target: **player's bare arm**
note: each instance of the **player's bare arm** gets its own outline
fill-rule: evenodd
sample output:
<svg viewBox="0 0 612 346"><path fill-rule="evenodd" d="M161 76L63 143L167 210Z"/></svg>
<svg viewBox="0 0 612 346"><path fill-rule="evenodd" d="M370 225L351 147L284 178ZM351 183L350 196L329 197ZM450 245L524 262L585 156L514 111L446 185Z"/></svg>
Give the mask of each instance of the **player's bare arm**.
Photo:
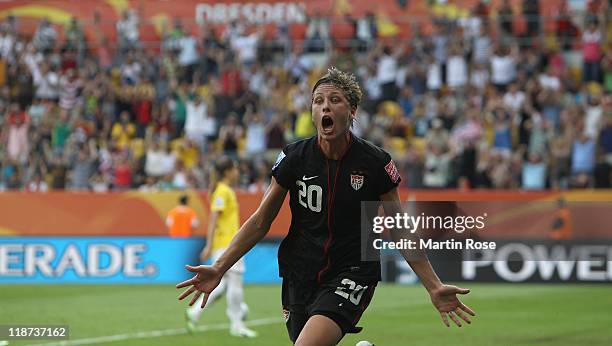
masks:
<svg viewBox="0 0 612 346"><path fill-rule="evenodd" d="M212 292L218 285L226 271L230 268L268 233L271 225L281 208L287 192L273 177L271 183L264 196L260 205L253 215L244 223L222 256L211 266L204 265L196 266L186 266L187 270L196 273L194 277L176 285L177 288L189 287L177 299L182 300L195 292L194 296L190 301L189 305L193 305L202 293L206 294L201 305L202 308L206 305L208 294Z"/></svg>
<svg viewBox="0 0 612 346"><path fill-rule="evenodd" d="M450 326L449 317L458 327L462 326L461 319L470 325L471 321L468 315L475 316L475 312L470 308L464 304L457 298L457 294L468 294L471 290L450 285L443 284L433 269L423 250L420 249L416 250L407 250L401 251L403 256L416 274L430 295L431 301L438 311L444 324L448 327ZM388 215L393 215L402 212L400 198L397 188L395 188L380 197L384 203L385 213ZM391 236L396 240L402 236L395 232L391 232Z"/></svg>

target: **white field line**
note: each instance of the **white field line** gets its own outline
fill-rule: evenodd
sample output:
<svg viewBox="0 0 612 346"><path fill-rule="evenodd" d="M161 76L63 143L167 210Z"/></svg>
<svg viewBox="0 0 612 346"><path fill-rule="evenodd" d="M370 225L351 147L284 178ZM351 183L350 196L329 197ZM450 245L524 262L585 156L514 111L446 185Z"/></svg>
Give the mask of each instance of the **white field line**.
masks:
<svg viewBox="0 0 612 346"><path fill-rule="evenodd" d="M67 346L86 345L121 341L133 339L154 338L165 336L179 335L188 333L185 328L177 328L173 329L157 330L135 332L129 333L78 339L70 340L65 340L57 342L37 344L30 344L25 346ZM282 318L263 318L245 322L246 325L251 326L267 325L282 322ZM203 332L207 331L229 329L229 323L220 323L201 326L197 326L195 329L196 332Z"/></svg>

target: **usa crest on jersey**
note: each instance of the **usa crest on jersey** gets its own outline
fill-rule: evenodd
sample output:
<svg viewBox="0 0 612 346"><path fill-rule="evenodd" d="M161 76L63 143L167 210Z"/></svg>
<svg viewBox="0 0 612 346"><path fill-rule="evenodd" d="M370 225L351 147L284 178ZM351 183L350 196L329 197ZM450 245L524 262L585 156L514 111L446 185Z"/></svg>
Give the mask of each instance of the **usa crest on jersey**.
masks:
<svg viewBox="0 0 612 346"><path fill-rule="evenodd" d="M351 185L353 189L357 191L358 190L363 186L364 180L364 176L362 175L358 175L352 174L350 175L351 181Z"/></svg>

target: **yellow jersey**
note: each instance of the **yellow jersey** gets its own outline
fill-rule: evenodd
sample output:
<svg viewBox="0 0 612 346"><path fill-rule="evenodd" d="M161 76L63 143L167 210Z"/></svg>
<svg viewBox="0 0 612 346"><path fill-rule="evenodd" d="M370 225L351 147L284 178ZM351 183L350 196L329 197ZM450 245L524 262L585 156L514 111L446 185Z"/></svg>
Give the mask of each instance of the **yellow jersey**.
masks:
<svg viewBox="0 0 612 346"><path fill-rule="evenodd" d="M232 188L223 182L219 182L216 187L211 197L211 211L219 213L214 234L212 252L220 249L227 248L239 228L239 209L236 195Z"/></svg>

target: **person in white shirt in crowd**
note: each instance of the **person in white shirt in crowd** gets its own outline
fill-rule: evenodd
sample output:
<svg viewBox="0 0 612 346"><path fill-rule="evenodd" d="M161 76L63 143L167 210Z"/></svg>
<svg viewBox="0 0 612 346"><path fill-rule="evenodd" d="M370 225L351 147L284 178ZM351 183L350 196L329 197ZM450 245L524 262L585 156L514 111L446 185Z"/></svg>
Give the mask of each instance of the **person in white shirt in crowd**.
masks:
<svg viewBox="0 0 612 346"><path fill-rule="evenodd" d="M587 104L585 112L584 125L584 135L594 140L598 140L599 133L602 126L602 120L604 116L603 109L601 104L601 100L599 96L590 96L587 101Z"/></svg>
<svg viewBox="0 0 612 346"><path fill-rule="evenodd" d="M229 42L231 48L243 67L248 68L254 64L257 60L258 49L260 40L264 37L264 32L263 27L252 27L249 34L240 34L235 37Z"/></svg>
<svg viewBox="0 0 612 346"><path fill-rule="evenodd" d="M172 171L174 172L172 178L172 186L176 189L183 190L191 187L189 183L187 173L183 164L181 161L176 161L176 166L174 170Z"/></svg>
<svg viewBox="0 0 612 346"><path fill-rule="evenodd" d="M236 38L244 33L245 29L244 22L245 21L236 19L230 22L226 27L222 37L223 41L228 42L229 42L231 47L231 42Z"/></svg>
<svg viewBox="0 0 612 346"><path fill-rule="evenodd" d="M119 46L120 50L124 50L131 47L138 46L139 42L140 32L139 24L140 26L140 21L138 12L132 9L123 12L120 20L116 22L116 27Z"/></svg>
<svg viewBox="0 0 612 346"><path fill-rule="evenodd" d="M382 92L381 101L394 100L397 98L398 92L396 81L398 70L398 59L405 49L405 45L400 45L393 50L390 46L378 47L378 51L376 55L378 56L376 76Z"/></svg>
<svg viewBox="0 0 612 346"><path fill-rule="evenodd" d="M170 146L167 142L162 142L161 145L162 152L161 163L162 170L164 175L171 175L176 165L177 158L175 154Z"/></svg>
<svg viewBox="0 0 612 346"><path fill-rule="evenodd" d="M511 49L507 47L499 46L490 60L491 70L491 82L501 91L505 91L506 87L516 79L517 75L517 58L516 56L518 47L515 46Z"/></svg>
<svg viewBox="0 0 612 346"><path fill-rule="evenodd" d="M461 44L454 44L450 50L450 54L447 61L447 66L446 83L448 87L454 89L463 88L467 84L468 80L468 68L464 53L460 45Z"/></svg>
<svg viewBox="0 0 612 346"><path fill-rule="evenodd" d="M491 54L492 46L492 38L488 35L486 26L480 26L479 34L475 36L472 41L472 62L479 64L484 64L488 62L490 58Z"/></svg>
<svg viewBox="0 0 612 346"><path fill-rule="evenodd" d="M372 64L363 64L359 69L358 74L360 78L363 82L364 91L365 91L363 107L365 109L369 112L375 112L379 103L380 103L382 96L382 89L378 79L376 75L376 67Z"/></svg>
<svg viewBox="0 0 612 346"><path fill-rule="evenodd" d="M543 73L539 75L538 81L541 87L545 89L551 89L558 92L561 88L561 81L558 76L554 75L552 66L548 65Z"/></svg>
<svg viewBox="0 0 612 346"><path fill-rule="evenodd" d="M129 52L126 57L126 58L122 65L121 63L120 70L121 81L123 85L134 85L138 84L140 80L140 76L143 69L142 65L136 58L133 52Z"/></svg>
<svg viewBox="0 0 612 346"><path fill-rule="evenodd" d="M10 29L6 23L3 23L0 27L0 58L7 61L11 64L14 63L15 57L13 53L13 48L15 44L16 40L15 36L11 33Z"/></svg>
<svg viewBox="0 0 612 346"><path fill-rule="evenodd" d="M514 82L509 85L508 91L504 94L503 99L504 104L512 110L516 112L520 110L525 102L526 98L525 93L521 90L519 88L517 83Z"/></svg>
<svg viewBox="0 0 612 346"><path fill-rule="evenodd" d="M247 107L243 120L246 131L246 143L245 148L247 157L254 158L261 156L266 151L265 134L265 126L263 118L259 112L254 112L251 107Z"/></svg>
<svg viewBox="0 0 612 346"><path fill-rule="evenodd" d="M208 105L201 96L192 92L186 104L186 110L185 133L187 139L195 141L201 149L204 146L207 135L210 129L208 128L210 125L208 120L210 111Z"/></svg>
<svg viewBox="0 0 612 346"><path fill-rule="evenodd" d="M33 77L33 81L36 88L35 98L43 100L57 101L59 96L59 88L60 78L58 74L50 68L49 64L45 60L38 64L32 66L31 70Z"/></svg>
<svg viewBox="0 0 612 346"><path fill-rule="evenodd" d="M162 147L158 141L148 141L148 149L146 153L145 162L145 172L149 177L159 178L166 174L164 163L164 151Z"/></svg>
<svg viewBox="0 0 612 346"><path fill-rule="evenodd" d="M476 63L471 67L470 78L470 85L476 88L479 93L483 92L486 87L489 83L490 74L487 65L483 63Z"/></svg>
<svg viewBox="0 0 612 346"><path fill-rule="evenodd" d="M378 31L375 14L369 10L365 15L360 18L356 20L356 32L355 34L358 40L364 44L366 50L370 49L375 43L375 41L378 35Z"/></svg>
<svg viewBox="0 0 612 346"><path fill-rule="evenodd" d="M429 91L439 91L442 87L443 80L442 79L442 67L440 63L436 59L429 55L426 60L427 62L427 80L426 84Z"/></svg>

